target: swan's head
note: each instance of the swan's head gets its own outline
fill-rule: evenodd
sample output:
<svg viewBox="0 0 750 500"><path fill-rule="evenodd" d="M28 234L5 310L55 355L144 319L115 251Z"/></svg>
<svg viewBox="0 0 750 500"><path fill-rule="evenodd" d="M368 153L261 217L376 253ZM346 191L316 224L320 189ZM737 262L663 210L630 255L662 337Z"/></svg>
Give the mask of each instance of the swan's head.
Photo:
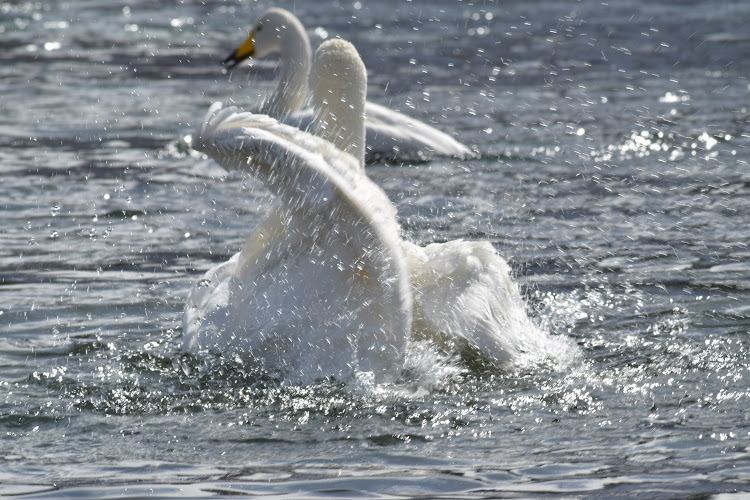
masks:
<svg viewBox="0 0 750 500"><path fill-rule="evenodd" d="M260 58L273 53L284 52L287 47L290 52L298 52L299 48L303 50L306 43L309 52L309 42L303 25L291 12L280 8L271 8L266 11L258 18L245 41L222 62L230 69L249 57Z"/></svg>
<svg viewBox="0 0 750 500"><path fill-rule="evenodd" d="M350 42L339 39L332 39L324 42L317 50L313 64L311 79L312 101L316 112L315 134L331 142L338 148L353 155L364 165L365 137L364 113L366 97L367 81L366 69L356 49Z"/></svg>

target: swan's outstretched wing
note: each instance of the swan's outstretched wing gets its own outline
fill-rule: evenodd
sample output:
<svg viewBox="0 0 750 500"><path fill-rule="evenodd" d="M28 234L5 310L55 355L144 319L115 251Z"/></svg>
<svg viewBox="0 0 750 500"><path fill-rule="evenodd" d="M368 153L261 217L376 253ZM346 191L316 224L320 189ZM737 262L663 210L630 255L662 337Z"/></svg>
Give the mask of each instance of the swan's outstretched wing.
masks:
<svg viewBox="0 0 750 500"><path fill-rule="evenodd" d="M271 211L239 254L209 273L189 297L185 323L185 343L188 348L239 352L271 364L293 378L303 381L330 375L345 377L356 370L373 372L381 380L395 377L411 327L411 300L406 263L392 207L383 192L356 169L356 160L323 140L269 118L214 106L209 112L194 145L228 169L239 169L251 172L280 197L282 203Z"/></svg>
<svg viewBox="0 0 750 500"><path fill-rule="evenodd" d="M284 173L311 174L318 170L332 170L349 181L353 178L350 174L359 170L356 160L337 149L333 144L307 133L302 133L298 128L287 126L268 116L244 112L235 107L223 108L222 103L218 102L211 106L202 123L198 137L194 139L193 145L194 149L204 152L227 170L242 170L256 175L271 190L278 188L286 181L290 184L294 184L294 180L287 175L269 179L268 174L272 165L283 167ZM297 161L287 161L287 155L291 158L297 157ZM325 176L318 179L325 184ZM316 154L320 158L313 158Z"/></svg>
<svg viewBox="0 0 750 500"><path fill-rule="evenodd" d="M396 221L396 209L383 191L365 175L364 169L355 158L339 150L331 143L294 126L281 123L271 117L241 111L235 107L223 108L222 103L214 103L206 114L198 135L193 142L194 149L205 152L227 170L240 170L255 174L273 192L282 198L288 207L325 203L330 197L330 190L338 187L341 194L347 194L348 203L358 207L359 211L384 223L395 236L400 230Z"/></svg>
<svg viewBox="0 0 750 500"><path fill-rule="evenodd" d="M431 335L441 335L450 339L462 339L502 368L517 362L527 356L531 358L549 357L551 341L548 335L539 329L527 316L524 303L517 286L511 279L509 266L497 253L489 242L475 242L457 240L445 243L437 243L422 247L404 242L412 274L414 297L414 320Z"/></svg>

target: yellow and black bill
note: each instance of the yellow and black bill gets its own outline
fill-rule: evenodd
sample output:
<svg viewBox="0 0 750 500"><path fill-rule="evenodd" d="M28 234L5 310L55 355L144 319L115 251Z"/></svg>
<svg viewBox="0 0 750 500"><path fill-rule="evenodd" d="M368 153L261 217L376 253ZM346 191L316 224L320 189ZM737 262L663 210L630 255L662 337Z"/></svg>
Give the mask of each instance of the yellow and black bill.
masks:
<svg viewBox="0 0 750 500"><path fill-rule="evenodd" d="M231 69L246 59L255 56L255 33L251 32L245 41L233 52L225 59L221 62L226 65L227 69Z"/></svg>

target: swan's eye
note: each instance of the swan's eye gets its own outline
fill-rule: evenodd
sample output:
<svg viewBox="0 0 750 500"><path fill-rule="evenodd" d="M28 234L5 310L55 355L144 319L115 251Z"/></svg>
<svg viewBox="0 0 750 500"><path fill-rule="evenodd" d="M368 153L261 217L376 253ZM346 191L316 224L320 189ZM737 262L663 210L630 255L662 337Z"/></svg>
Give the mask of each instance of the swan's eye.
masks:
<svg viewBox="0 0 750 500"><path fill-rule="evenodd" d="M258 32L260 32L262 29L262 24L258 24L258 25L255 31Z"/></svg>

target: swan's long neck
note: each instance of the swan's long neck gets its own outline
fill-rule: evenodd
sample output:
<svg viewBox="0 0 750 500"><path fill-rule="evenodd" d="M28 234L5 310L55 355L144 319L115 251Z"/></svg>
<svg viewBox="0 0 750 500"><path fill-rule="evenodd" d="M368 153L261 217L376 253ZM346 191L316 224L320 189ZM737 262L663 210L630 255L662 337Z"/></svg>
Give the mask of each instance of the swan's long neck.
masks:
<svg viewBox="0 0 750 500"><path fill-rule="evenodd" d="M332 143L339 149L350 154L356 158L361 168L364 168L365 148L365 124L364 119L367 83L366 69L354 46L342 40L334 39L321 45L316 54L311 80L312 93L315 110L314 133Z"/></svg>
<svg viewBox="0 0 750 500"><path fill-rule="evenodd" d="M309 39L301 23L295 18L286 19L282 31L280 53L280 73L276 89L261 108L260 112L272 116L282 116L302 109L308 93L308 77L311 67L312 53Z"/></svg>

